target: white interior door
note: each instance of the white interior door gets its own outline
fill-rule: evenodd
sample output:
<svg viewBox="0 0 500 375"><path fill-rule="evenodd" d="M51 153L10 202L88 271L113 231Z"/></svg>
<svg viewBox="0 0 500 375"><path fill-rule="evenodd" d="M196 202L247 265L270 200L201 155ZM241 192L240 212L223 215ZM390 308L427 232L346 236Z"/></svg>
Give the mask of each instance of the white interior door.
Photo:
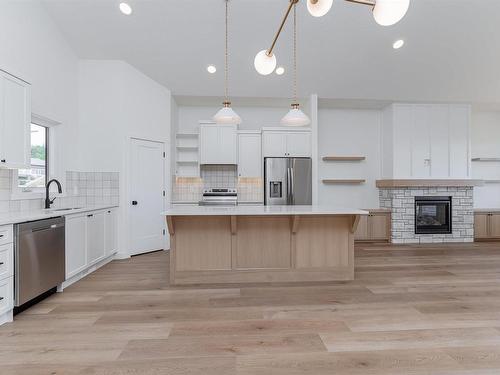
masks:
<svg viewBox="0 0 500 375"><path fill-rule="evenodd" d="M156 250L160 250L164 248L164 239L165 219L160 214L164 209L164 172L165 168L164 147L164 143L135 139L131 139L130 188L130 226L129 231L131 238L131 247L130 251L131 255L148 252Z"/></svg>

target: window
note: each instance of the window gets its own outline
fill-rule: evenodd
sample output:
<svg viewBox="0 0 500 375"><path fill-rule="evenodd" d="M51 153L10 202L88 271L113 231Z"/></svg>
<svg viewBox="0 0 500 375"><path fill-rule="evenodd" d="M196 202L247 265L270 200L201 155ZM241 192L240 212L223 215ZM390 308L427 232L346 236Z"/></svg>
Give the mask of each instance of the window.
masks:
<svg viewBox="0 0 500 375"><path fill-rule="evenodd" d="M48 144L49 128L32 123L31 126L31 169L22 169L18 170L17 187L24 192L31 192L38 188L44 188L47 182L48 170Z"/></svg>

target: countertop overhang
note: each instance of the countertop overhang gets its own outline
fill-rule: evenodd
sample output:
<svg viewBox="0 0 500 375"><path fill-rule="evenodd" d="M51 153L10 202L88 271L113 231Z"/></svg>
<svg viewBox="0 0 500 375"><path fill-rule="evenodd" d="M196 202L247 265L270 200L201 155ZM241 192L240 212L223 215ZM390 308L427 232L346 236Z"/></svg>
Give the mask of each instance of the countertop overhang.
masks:
<svg viewBox="0 0 500 375"><path fill-rule="evenodd" d="M474 179L383 179L375 181L378 188L389 188L422 187L468 187L481 186L484 184L484 180Z"/></svg>
<svg viewBox="0 0 500 375"><path fill-rule="evenodd" d="M253 216L306 215L369 215L368 211L358 209L333 207L314 205L278 206L233 206L229 207L211 206L189 206L172 206L161 214L165 216Z"/></svg>
<svg viewBox="0 0 500 375"><path fill-rule="evenodd" d="M0 214L0 225L7 225L52 218L56 217L65 216L93 211L97 211L102 210L119 207L117 205L109 204L107 205L103 205L87 206L76 209L73 209L65 211L54 211L58 208L43 210L25 211Z"/></svg>

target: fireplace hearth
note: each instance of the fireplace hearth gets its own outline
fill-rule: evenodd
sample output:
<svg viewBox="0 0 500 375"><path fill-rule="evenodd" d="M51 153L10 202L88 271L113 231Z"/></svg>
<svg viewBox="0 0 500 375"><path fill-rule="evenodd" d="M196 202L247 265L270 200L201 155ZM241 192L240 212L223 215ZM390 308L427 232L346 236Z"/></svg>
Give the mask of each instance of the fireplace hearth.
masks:
<svg viewBox="0 0 500 375"><path fill-rule="evenodd" d="M452 196L415 196L415 234L448 234L452 233Z"/></svg>

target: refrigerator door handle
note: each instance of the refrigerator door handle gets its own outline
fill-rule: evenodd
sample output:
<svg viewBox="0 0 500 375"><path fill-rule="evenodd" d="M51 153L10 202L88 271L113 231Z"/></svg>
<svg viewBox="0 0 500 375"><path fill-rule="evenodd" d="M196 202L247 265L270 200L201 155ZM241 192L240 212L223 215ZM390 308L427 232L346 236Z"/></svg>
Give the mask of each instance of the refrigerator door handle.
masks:
<svg viewBox="0 0 500 375"><path fill-rule="evenodd" d="M287 192L286 202L288 206L291 202L291 182L290 173L290 169L291 168L287 167L286 174Z"/></svg>
<svg viewBox="0 0 500 375"><path fill-rule="evenodd" d="M295 195L294 188L294 168L290 168L290 196L291 204L294 205L295 203L295 198L294 193Z"/></svg>

